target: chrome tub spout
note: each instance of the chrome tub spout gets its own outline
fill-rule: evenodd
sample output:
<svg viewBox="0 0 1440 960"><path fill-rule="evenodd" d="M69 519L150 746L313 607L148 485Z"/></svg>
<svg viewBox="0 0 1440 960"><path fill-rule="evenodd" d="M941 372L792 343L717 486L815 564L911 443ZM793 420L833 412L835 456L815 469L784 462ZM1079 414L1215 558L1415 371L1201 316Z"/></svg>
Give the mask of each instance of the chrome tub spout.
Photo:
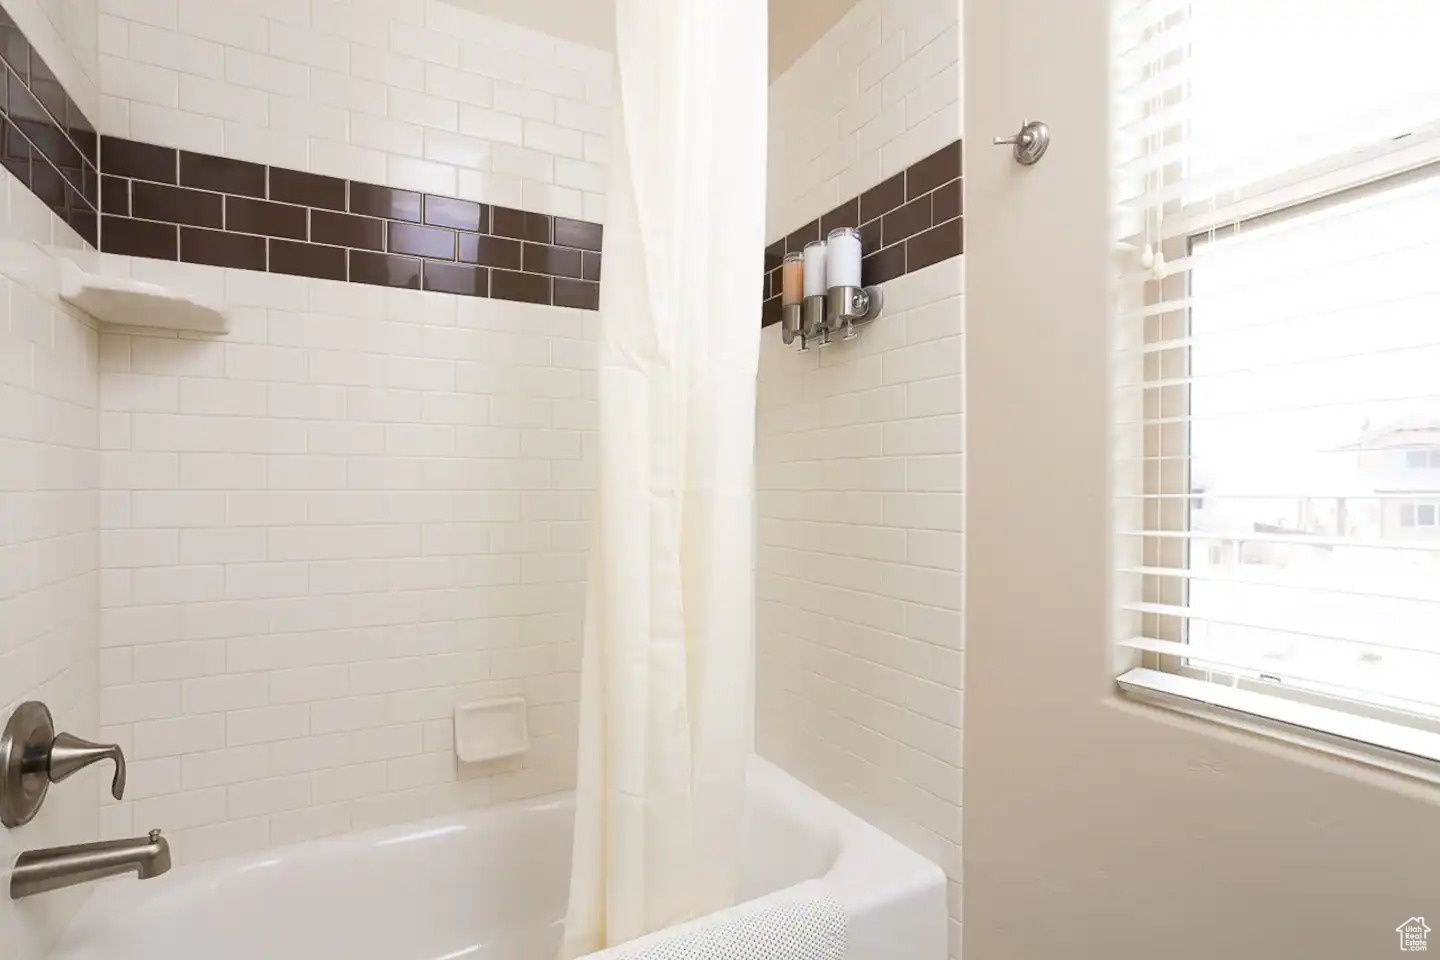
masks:
<svg viewBox="0 0 1440 960"><path fill-rule="evenodd" d="M12 899L18 899L130 872L135 872L140 879L150 879L166 872L171 868L170 846L159 830L153 830L148 837L106 841L30 851L20 854L11 876L10 893Z"/></svg>

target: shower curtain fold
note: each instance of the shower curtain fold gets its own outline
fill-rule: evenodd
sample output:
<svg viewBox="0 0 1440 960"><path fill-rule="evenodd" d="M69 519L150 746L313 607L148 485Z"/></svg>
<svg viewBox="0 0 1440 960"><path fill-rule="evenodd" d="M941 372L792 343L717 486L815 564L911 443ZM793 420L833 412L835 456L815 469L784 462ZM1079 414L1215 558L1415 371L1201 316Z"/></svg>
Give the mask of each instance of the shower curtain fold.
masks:
<svg viewBox="0 0 1440 960"><path fill-rule="evenodd" d="M597 495L583 655L575 846L562 958L581 956L734 903L742 842L745 769L753 744L754 624L753 570L754 416L765 206L767 12L764 0L617 0L617 92L605 242L598 377L600 424Z"/></svg>

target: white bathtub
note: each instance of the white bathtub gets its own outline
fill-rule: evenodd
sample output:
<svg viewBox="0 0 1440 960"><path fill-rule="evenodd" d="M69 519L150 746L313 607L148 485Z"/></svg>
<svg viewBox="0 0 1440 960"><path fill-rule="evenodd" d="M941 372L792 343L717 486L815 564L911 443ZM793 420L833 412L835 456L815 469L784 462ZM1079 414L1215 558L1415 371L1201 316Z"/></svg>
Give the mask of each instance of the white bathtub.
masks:
<svg viewBox="0 0 1440 960"><path fill-rule="evenodd" d="M564 915L572 830L573 796L565 794L187 867L150 881L114 880L99 884L52 956L57 960L329 960L452 960L487 957L499 960L553 960ZM945 879L940 869L758 757L749 775L750 824L742 899L753 899L812 881L848 911L850 960L944 960L946 953Z"/></svg>

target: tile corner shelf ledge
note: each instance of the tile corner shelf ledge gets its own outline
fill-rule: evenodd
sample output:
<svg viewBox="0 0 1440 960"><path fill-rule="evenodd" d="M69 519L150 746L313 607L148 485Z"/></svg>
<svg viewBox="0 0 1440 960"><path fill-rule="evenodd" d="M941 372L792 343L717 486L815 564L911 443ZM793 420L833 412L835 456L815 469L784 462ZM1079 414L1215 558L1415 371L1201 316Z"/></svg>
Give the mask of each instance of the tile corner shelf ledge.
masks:
<svg viewBox="0 0 1440 960"><path fill-rule="evenodd" d="M205 303L183 292L157 284L125 278L107 277L87 272L68 262L63 265L60 280L60 297L103 323L109 324L214 334L229 333L230 317L224 309Z"/></svg>

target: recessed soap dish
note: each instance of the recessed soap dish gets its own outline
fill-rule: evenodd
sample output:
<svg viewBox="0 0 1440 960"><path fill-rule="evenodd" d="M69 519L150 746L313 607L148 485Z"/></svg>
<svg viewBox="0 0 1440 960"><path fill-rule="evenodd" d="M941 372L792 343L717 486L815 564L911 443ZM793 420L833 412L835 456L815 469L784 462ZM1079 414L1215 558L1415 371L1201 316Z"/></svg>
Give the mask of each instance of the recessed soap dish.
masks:
<svg viewBox="0 0 1440 960"><path fill-rule="evenodd" d="M526 701L519 696L474 702L458 705L455 710L455 750L460 762L479 763L520 755L530 749L526 716Z"/></svg>

